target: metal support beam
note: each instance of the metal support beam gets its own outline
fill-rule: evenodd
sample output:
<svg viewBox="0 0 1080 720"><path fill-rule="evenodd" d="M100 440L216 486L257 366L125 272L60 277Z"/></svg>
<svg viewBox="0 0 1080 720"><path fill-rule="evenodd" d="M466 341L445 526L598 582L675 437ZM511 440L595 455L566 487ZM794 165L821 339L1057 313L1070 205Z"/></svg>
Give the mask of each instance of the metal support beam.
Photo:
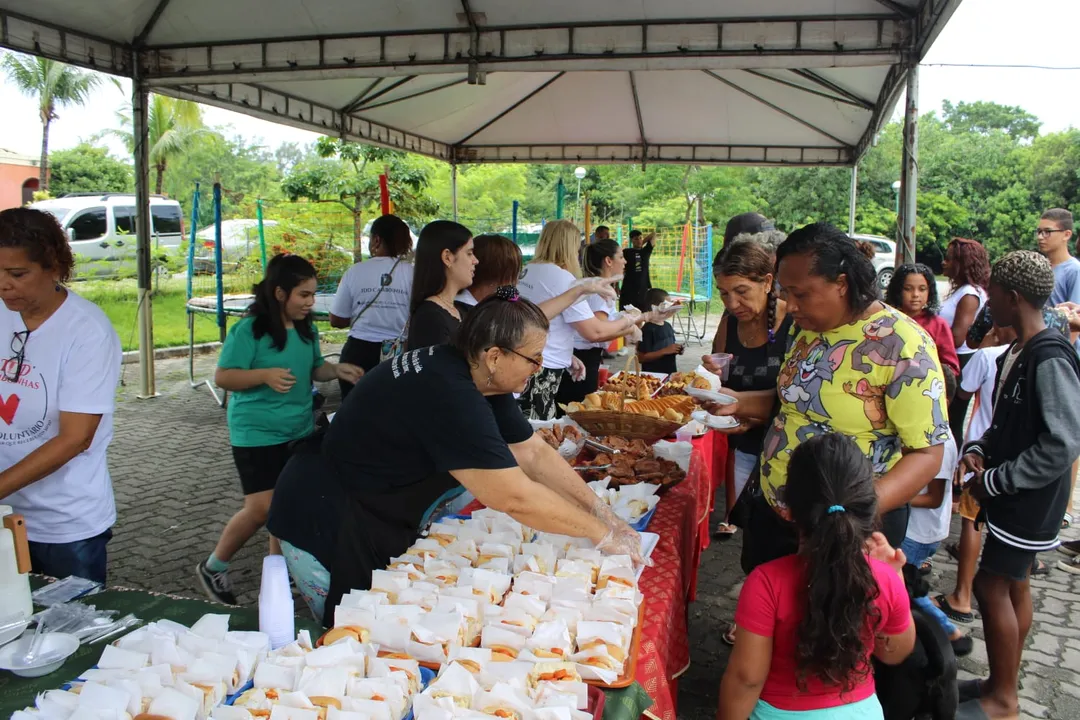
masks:
<svg viewBox="0 0 1080 720"><path fill-rule="evenodd" d="M641 145L624 143L596 144L551 144L542 143L522 145L458 145L453 148L454 160L460 163L538 163L595 164L644 163L708 165L833 166L850 166L854 160L852 148L828 146L729 145L721 144L650 144L643 157Z"/></svg>
<svg viewBox="0 0 1080 720"><path fill-rule="evenodd" d="M856 209L857 203L858 177L858 165L856 162L851 169L851 176L849 198L849 223L848 232L849 236L855 234Z"/></svg>
<svg viewBox="0 0 1080 720"><path fill-rule="evenodd" d="M238 83L188 86L167 86L157 90L161 94L232 110L280 124L338 137L342 139L421 154L447 161L452 159L450 146L440 141L377 122L342 114L340 110L255 85Z"/></svg>
<svg viewBox="0 0 1080 720"><path fill-rule="evenodd" d="M916 9L906 6L895 0L875 0L881 5L894 12L898 16L904 18L912 18L916 13Z"/></svg>
<svg viewBox="0 0 1080 720"><path fill-rule="evenodd" d="M344 114L350 114L362 108L365 103L375 100L413 80L418 76L410 75L397 80L360 101L342 110Z"/></svg>
<svg viewBox="0 0 1080 720"><path fill-rule="evenodd" d="M642 148L642 156L647 155L647 141L644 127L640 101L637 89L633 71L628 72L635 113L639 131L639 135Z"/></svg>
<svg viewBox="0 0 1080 720"><path fill-rule="evenodd" d="M812 70L802 69L796 69L791 72L845 98L853 104L867 110L874 110L874 103L844 88L833 82L828 80Z"/></svg>
<svg viewBox="0 0 1080 720"><path fill-rule="evenodd" d="M858 160L874 143L877 135L895 106L899 96L905 85L905 78L902 65L897 64L890 68L882 85L870 122L855 148L854 156Z"/></svg>
<svg viewBox="0 0 1080 720"><path fill-rule="evenodd" d="M168 6L171 0L159 0L150 17L134 40L133 45L138 48L145 46L147 39Z"/></svg>
<svg viewBox="0 0 1080 720"><path fill-rule="evenodd" d="M564 75L564 72L560 72L549 79L539 86L483 124L474 131L460 140L458 144L463 144L482 132L501 119L550 86Z"/></svg>
<svg viewBox="0 0 1080 720"><path fill-rule="evenodd" d="M903 159L900 203L902 210L902 258L905 263L915 262L916 246L917 195L918 183L918 117L919 65L912 65L908 71L905 109Z"/></svg>
<svg viewBox="0 0 1080 720"><path fill-rule="evenodd" d="M705 74L742 93L780 114L792 120L842 146L847 146L846 142L809 122L795 114L790 112L744 88L709 70L704 70Z"/></svg>
<svg viewBox="0 0 1080 720"><path fill-rule="evenodd" d="M136 70L132 93L135 183L136 196L137 284L138 309L140 385L138 397L143 399L156 397L150 257L151 227L149 181L149 131L148 124L149 96L147 87L139 76L138 64L133 58L132 65Z"/></svg>
<svg viewBox="0 0 1080 720"><path fill-rule="evenodd" d="M464 78L443 84L380 102L368 104L372 98L365 99L354 112L365 111L394 104L412 99L453 87L467 82L467 79Z"/></svg>
<svg viewBox="0 0 1080 720"><path fill-rule="evenodd" d="M763 79L806 93L851 106L866 110L873 110L873 105L867 101L859 102L843 96L829 92L825 92L809 88L803 85L752 69L746 69L742 71L756 77ZM797 74L799 71L790 71Z"/></svg>
<svg viewBox="0 0 1080 720"><path fill-rule="evenodd" d="M152 85L234 81L260 84L282 76L290 80L413 75L453 72L700 69L840 67L894 64L902 59L900 47L911 35L912 20L900 20L893 14L723 18L616 21L535 26L476 25L473 13L468 15L472 26L285 38L256 38L182 45L161 45L147 49L142 58Z"/></svg>
<svg viewBox="0 0 1080 720"><path fill-rule="evenodd" d="M0 8L0 47L63 62L85 68L131 78L132 52L123 44L93 34L73 31L62 26Z"/></svg>
<svg viewBox="0 0 1080 720"><path fill-rule="evenodd" d="M451 165L451 188L453 221L458 222L458 203L457 184L458 168L456 162Z"/></svg>
<svg viewBox="0 0 1080 720"><path fill-rule="evenodd" d="M349 114L355 107L359 106L372 90L381 83L385 78L381 77L376 78L369 84L351 101L346 105L341 108L342 114Z"/></svg>

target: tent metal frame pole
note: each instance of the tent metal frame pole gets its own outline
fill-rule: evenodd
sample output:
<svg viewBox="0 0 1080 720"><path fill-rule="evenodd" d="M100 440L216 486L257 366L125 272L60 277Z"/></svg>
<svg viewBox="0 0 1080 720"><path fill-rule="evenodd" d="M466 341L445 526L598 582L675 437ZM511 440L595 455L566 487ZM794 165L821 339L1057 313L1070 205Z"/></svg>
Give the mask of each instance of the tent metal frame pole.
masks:
<svg viewBox="0 0 1080 720"><path fill-rule="evenodd" d="M132 64L136 69L132 90L136 215L138 311L140 384L138 398L143 399L156 397L150 255L151 227L149 181L149 129L148 125L149 95L148 88L140 76L139 67L133 51Z"/></svg>
<svg viewBox="0 0 1080 720"><path fill-rule="evenodd" d="M916 246L917 197L918 181L918 116L919 68L917 64L913 64L908 71L905 107L903 162L901 193L902 220L901 233L903 242L902 247L902 259L905 264L915 262Z"/></svg>
<svg viewBox="0 0 1080 720"><path fill-rule="evenodd" d="M849 200L849 219L848 232L849 236L854 235L855 231L856 209L858 185L858 163L852 164L851 173Z"/></svg>
<svg viewBox="0 0 1080 720"><path fill-rule="evenodd" d="M451 163L451 188L453 221L458 222L458 204L457 181L458 171L456 163Z"/></svg>

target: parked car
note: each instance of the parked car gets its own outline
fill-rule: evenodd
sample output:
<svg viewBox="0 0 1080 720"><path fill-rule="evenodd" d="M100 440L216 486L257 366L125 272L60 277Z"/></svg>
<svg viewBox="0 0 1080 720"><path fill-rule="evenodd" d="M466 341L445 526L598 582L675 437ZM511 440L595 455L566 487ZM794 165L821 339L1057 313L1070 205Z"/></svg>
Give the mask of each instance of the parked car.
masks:
<svg viewBox="0 0 1080 720"><path fill-rule="evenodd" d="M131 194L101 193L78 193L30 204L32 208L48 212L55 216L67 234L72 251L78 264L91 263L96 274L110 274L117 269L104 264L123 261L134 264L136 244L136 227L135 196ZM179 248L183 239L183 227L181 206L178 201L155 195L150 197L152 247Z"/></svg>
<svg viewBox="0 0 1080 720"><path fill-rule="evenodd" d="M856 240L869 243L874 249L875 254L872 260L877 276L877 282L883 292L891 281L895 265L896 245L894 241L880 236L855 234L851 237Z"/></svg>
<svg viewBox="0 0 1080 720"><path fill-rule="evenodd" d="M222 221L221 226L223 272L235 271L243 259L259 251L258 219L231 219ZM215 227L211 225L197 232L193 264L194 273L215 273ZM264 230L279 225L275 220L264 220Z"/></svg>

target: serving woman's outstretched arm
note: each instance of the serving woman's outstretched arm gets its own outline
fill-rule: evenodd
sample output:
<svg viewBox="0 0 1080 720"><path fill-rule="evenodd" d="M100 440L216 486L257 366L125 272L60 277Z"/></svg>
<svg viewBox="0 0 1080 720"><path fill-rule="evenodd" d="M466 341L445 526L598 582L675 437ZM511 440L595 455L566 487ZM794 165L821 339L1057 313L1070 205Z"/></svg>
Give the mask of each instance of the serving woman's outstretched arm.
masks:
<svg viewBox="0 0 1080 720"><path fill-rule="evenodd" d="M610 533L607 525L584 508L575 500L569 499L539 482L533 482L520 467L497 470L468 469L451 471L451 475L487 507L503 512L525 525L539 531L586 538L595 543L599 543Z"/></svg>

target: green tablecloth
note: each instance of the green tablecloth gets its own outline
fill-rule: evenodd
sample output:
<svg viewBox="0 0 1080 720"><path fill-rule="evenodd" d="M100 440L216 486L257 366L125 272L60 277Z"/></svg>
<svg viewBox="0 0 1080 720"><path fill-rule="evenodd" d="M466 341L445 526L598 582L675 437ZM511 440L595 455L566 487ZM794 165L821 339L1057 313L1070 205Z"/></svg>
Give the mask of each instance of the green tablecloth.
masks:
<svg viewBox="0 0 1080 720"><path fill-rule="evenodd" d="M258 630L258 613L256 609L227 607L200 600L185 599L138 590L112 589L85 599L86 603L101 609L117 610L121 616L130 613L145 621L169 619L189 626L206 613L226 613L231 615L230 630ZM95 664L101 654L103 642L88 646L82 646L56 673L38 678L21 678L0 670L0 718L7 718L15 711L33 705L36 694L55 688L75 678ZM653 702L638 683L627 688L606 691L604 720L633 720L641 715ZM297 630L308 629L316 639L321 633L323 628L311 620L299 618L295 621Z"/></svg>

